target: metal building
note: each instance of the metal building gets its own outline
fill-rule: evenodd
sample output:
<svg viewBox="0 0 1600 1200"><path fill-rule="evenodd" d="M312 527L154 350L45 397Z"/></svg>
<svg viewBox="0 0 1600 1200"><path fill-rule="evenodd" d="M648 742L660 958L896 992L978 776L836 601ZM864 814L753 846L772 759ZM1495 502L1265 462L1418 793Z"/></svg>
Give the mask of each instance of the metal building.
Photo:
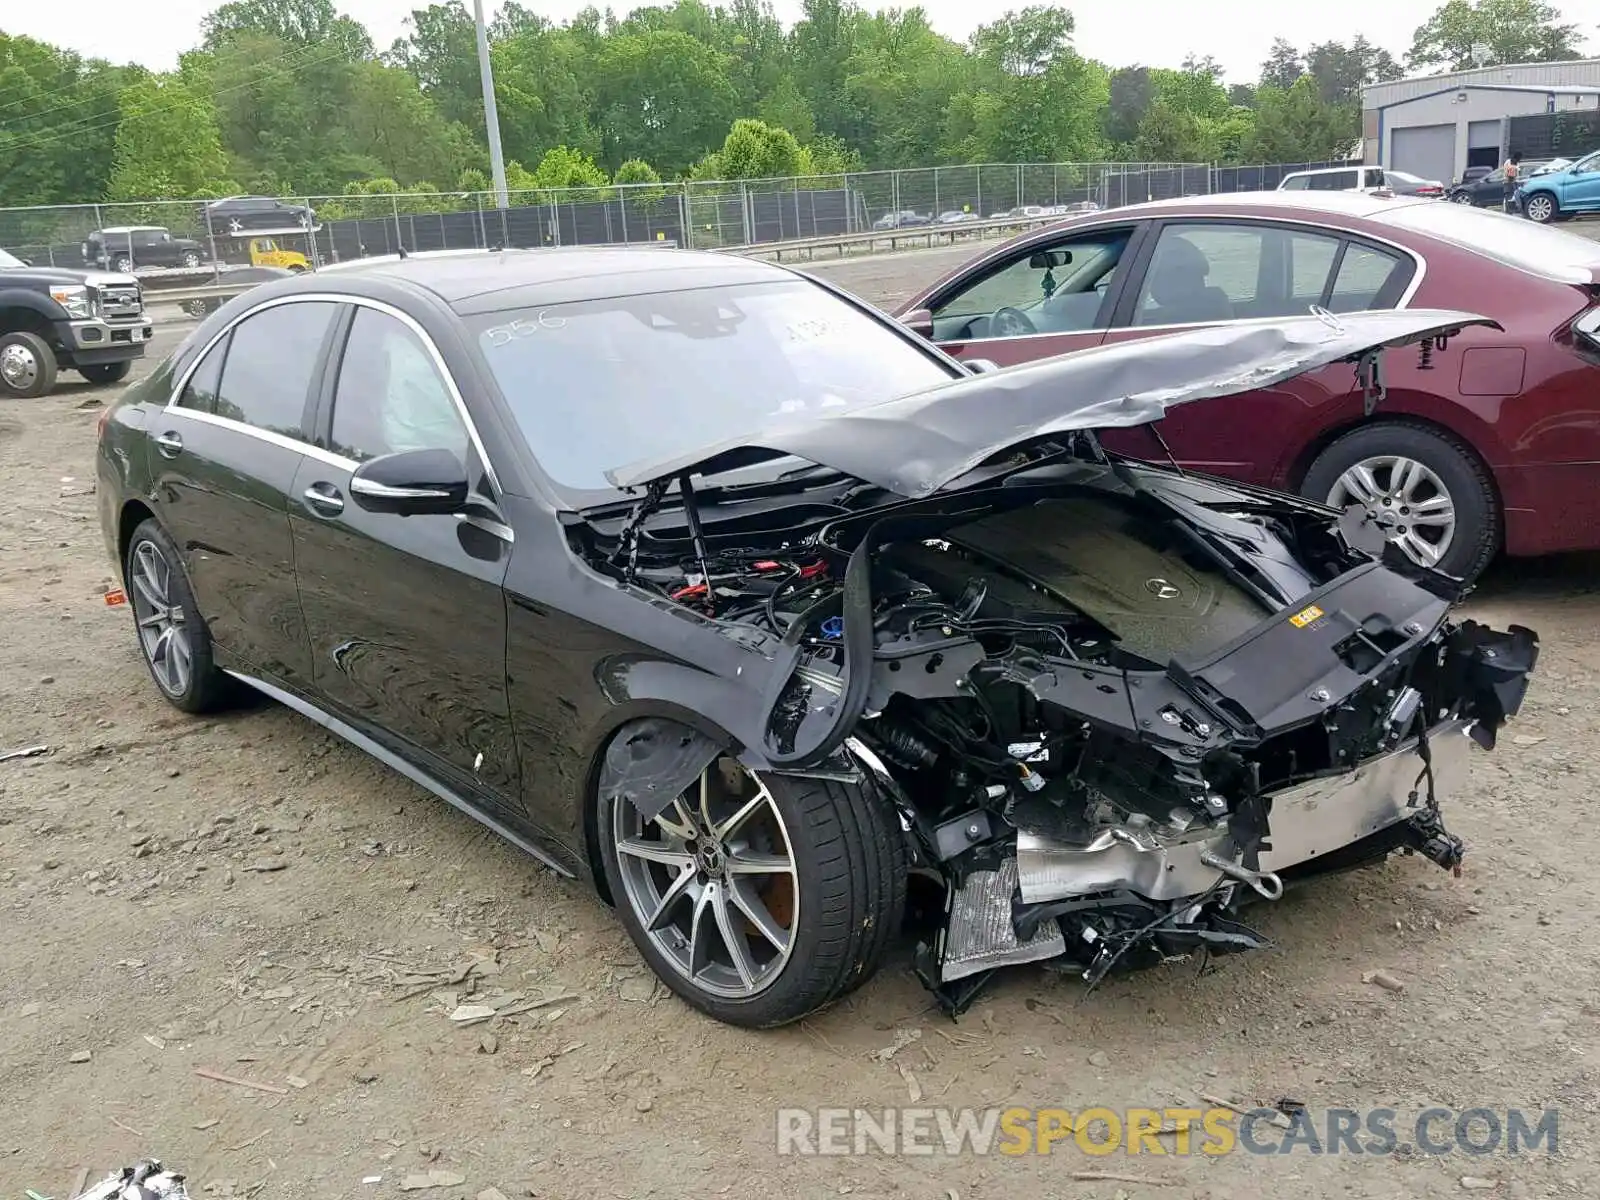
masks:
<svg viewBox="0 0 1600 1200"><path fill-rule="evenodd" d="M1447 183L1458 179L1468 166L1497 166L1506 150L1509 117L1600 109L1600 59L1485 67L1369 85L1363 92L1363 160Z"/></svg>

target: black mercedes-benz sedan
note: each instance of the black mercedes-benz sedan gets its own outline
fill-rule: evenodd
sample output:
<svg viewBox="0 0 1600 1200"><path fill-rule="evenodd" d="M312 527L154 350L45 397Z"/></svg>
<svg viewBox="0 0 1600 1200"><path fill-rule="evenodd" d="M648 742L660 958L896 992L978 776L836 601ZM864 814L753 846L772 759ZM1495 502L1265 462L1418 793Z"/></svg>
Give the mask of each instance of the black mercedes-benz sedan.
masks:
<svg viewBox="0 0 1600 1200"><path fill-rule="evenodd" d="M1382 406L1382 361L1486 320L1466 313L1406 310L1247 323L1085 351L1004 371L966 369L875 310L803 274L736 256L640 248L494 252L409 259L261 285L210 315L159 370L123 395L101 421L98 492L107 547L124 578L139 646L161 695L184 712L212 711L252 687L320 722L563 873L596 885L656 973L689 1003L725 1021L764 1027L797 1019L858 987L903 928L911 879L938 888L914 967L946 1010L958 1013L1001 967L1049 960L1095 982L1116 968L1262 944L1242 916L1302 880L1404 851L1454 870L1465 848L1444 826L1441 804L1520 702L1539 647L1528 629L1497 632L1451 613L1464 585L1390 548L1374 516L1107 454L1094 430L1156 423L1168 408L1279 386L1290 404L1307 371L1347 362L1358 412Z"/></svg>

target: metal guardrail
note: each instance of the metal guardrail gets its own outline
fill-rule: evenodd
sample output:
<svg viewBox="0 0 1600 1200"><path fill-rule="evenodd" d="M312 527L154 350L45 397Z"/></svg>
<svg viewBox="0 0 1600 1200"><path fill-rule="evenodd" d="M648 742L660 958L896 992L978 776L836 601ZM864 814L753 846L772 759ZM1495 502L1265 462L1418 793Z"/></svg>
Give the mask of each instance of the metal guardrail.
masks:
<svg viewBox="0 0 1600 1200"><path fill-rule="evenodd" d="M908 245L931 248L937 240L953 246L961 239L979 240L991 236L1053 223L1078 214L1053 214L1036 217L976 220L957 223L921 225L725 248L714 252L756 257L770 257L781 262L785 254L802 254L813 260L818 250L833 249L841 259L851 251L887 246L892 252ZM179 276L214 273L208 267L193 271L164 270L159 274L139 277L148 303L179 304L197 300L225 300L258 287L262 281L211 284L200 286L160 286L166 279L179 283ZM368 260L352 259L337 266L354 267ZM390 255L372 261L392 261ZM640 243L648 247L658 243Z"/></svg>

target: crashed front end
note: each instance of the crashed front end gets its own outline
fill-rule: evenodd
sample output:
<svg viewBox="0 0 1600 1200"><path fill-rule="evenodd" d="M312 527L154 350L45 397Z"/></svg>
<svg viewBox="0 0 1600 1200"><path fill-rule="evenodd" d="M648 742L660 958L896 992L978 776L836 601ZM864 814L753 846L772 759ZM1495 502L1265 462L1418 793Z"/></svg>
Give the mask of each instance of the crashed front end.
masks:
<svg viewBox="0 0 1600 1200"><path fill-rule="evenodd" d="M587 521L574 537L579 553L699 620L711 621L773 665L775 683L740 756L761 770L852 777L898 811L916 873L942 886L945 912L937 933L918 948L917 971L950 1013L960 1012L998 968L1044 962L1096 982L1112 971L1200 951L1221 953L1265 944L1242 919L1249 904L1279 899L1288 884L1406 852L1458 871L1466 848L1445 826L1440 803L1461 788L1472 748L1488 749L1521 702L1538 654L1537 636L1520 626L1501 632L1450 615L1462 582L1413 564L1352 512L1106 455L1090 432L1057 427L1001 454L967 453L953 404L923 421L943 442L919 447L921 479L824 475L781 504L770 487L697 494L685 465L671 515L662 475L625 519ZM850 452L822 445L838 433L816 428L779 447L826 463ZM675 767L690 777L716 749L708 739Z"/></svg>

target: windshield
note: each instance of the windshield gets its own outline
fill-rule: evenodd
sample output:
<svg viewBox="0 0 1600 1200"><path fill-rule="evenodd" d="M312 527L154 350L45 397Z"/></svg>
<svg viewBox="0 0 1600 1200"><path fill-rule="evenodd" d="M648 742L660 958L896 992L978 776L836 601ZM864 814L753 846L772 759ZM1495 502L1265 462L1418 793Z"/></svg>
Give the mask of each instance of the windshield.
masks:
<svg viewBox="0 0 1600 1200"><path fill-rule="evenodd" d="M0 268L14 268L26 266L22 261L3 249L0 249Z"/></svg>
<svg viewBox="0 0 1600 1200"><path fill-rule="evenodd" d="M639 461L681 454L795 417L846 411L946 382L954 372L933 356L870 315L810 282L797 279L621 297L499 312L472 319L469 324L525 439L543 468L559 486L574 490L611 490L603 472Z"/></svg>
<svg viewBox="0 0 1600 1200"><path fill-rule="evenodd" d="M1579 235L1485 209L1456 204L1426 202L1398 207L1374 217L1378 222L1429 235L1523 271L1561 282L1588 285L1596 268L1600 268L1600 244Z"/></svg>

